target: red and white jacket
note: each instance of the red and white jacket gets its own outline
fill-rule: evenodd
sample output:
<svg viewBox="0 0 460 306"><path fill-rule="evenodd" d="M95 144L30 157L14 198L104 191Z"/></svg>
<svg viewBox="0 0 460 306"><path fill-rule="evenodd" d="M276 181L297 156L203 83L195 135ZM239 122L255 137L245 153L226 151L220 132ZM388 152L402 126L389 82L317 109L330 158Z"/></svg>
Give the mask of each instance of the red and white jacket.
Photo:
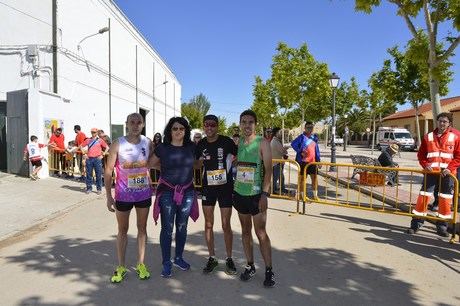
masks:
<svg viewBox="0 0 460 306"><path fill-rule="evenodd" d="M434 171L439 171L442 169L448 169L455 175L460 164L460 131L449 127L444 133L438 136L438 129L425 135L423 139L417 155L420 164L423 168L431 166Z"/></svg>

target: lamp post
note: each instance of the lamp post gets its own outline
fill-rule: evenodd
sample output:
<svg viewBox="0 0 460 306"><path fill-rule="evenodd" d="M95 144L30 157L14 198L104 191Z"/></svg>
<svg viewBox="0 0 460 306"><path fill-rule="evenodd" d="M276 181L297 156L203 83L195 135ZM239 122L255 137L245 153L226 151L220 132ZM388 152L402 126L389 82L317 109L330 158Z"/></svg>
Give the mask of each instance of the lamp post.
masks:
<svg viewBox="0 0 460 306"><path fill-rule="evenodd" d="M344 115L345 123L344 134L344 138L343 151L346 152L346 148L347 142L349 131L347 123L348 114L346 114Z"/></svg>
<svg viewBox="0 0 460 306"><path fill-rule="evenodd" d="M155 102L156 104L155 89L158 87L164 85L169 82L166 80L160 84L157 85L153 84L153 93L152 91L153 99L152 109L153 115L153 129L155 132ZM153 76L153 82L155 82L155 78ZM166 119L166 114L165 117ZM165 103L166 105L166 102ZM165 123L166 125L166 122Z"/></svg>
<svg viewBox="0 0 460 306"><path fill-rule="evenodd" d="M336 116L335 112L336 100L335 102L336 96L336 89L338 86L340 80L339 76L334 73L330 76L329 81L329 83L333 90L332 116L332 120L331 151L331 162L332 164L336 164L336 145L335 141L336 129ZM329 171L332 172L336 172L337 170L335 165L333 165L329 167Z"/></svg>
<svg viewBox="0 0 460 306"><path fill-rule="evenodd" d="M85 40L91 37L102 34L108 32L108 71L109 83L108 87L109 95L109 101L108 105L109 111L108 109L109 117L109 134L112 139L113 137L112 132L111 115L112 111L111 110L111 38L110 17L108 20L108 26L100 29L95 33L87 36L80 40L80 41L77 45L77 50L79 51L81 50L84 58L84 54L82 50L81 45ZM89 67L88 63L85 58L86 65L89 72Z"/></svg>

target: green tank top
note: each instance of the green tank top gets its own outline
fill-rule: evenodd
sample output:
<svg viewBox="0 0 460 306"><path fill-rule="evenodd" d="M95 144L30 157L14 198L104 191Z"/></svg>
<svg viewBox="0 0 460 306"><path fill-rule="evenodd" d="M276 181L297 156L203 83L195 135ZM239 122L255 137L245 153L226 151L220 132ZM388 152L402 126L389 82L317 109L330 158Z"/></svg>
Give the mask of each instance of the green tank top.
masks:
<svg viewBox="0 0 460 306"><path fill-rule="evenodd" d="M263 162L260 156L260 145L263 138L261 136L257 136L250 144L244 144L244 138L241 138L239 143L237 159L238 161L236 179L234 183L234 191L243 196L250 196L259 194L262 192L263 174Z"/></svg>

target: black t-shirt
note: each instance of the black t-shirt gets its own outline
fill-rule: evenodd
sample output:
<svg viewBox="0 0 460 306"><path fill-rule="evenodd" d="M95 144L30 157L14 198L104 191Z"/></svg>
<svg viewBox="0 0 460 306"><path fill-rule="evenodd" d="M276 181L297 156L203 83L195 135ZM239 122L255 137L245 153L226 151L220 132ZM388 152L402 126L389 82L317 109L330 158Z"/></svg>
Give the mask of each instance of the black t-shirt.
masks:
<svg viewBox="0 0 460 306"><path fill-rule="evenodd" d="M160 159L161 165L161 177L173 185L183 185L192 181L193 177L193 166L195 158L195 144L191 144L182 146L174 146L170 144L160 143L154 150L154 154Z"/></svg>
<svg viewBox="0 0 460 306"><path fill-rule="evenodd" d="M236 157L238 149L233 140L226 136L218 135L217 140L213 142L208 142L206 137L197 144L196 152L196 159L203 157L203 163L204 167L203 176L203 186L219 187L223 185L230 186L233 184L233 180L231 170L231 164L232 160L229 156L230 154ZM224 178L226 180L226 184L221 184ZM208 182L208 178L213 181Z"/></svg>

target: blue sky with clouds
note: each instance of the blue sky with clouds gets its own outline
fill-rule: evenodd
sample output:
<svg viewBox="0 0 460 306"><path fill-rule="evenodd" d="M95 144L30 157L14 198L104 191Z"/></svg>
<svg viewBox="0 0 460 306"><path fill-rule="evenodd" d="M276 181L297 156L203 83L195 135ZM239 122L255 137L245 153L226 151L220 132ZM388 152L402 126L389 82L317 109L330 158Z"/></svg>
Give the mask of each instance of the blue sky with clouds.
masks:
<svg viewBox="0 0 460 306"><path fill-rule="evenodd" d="M397 44L403 47L411 36L402 18L396 15L396 7L382 0L383 4L370 15L354 12L354 0L287 0L283 1L267 0L238 0L226 1L204 0L191 1L181 0L158 1L146 0L114 0L118 5L150 42L172 69L182 85L182 99L186 101L201 92L207 96L212 103L211 113L227 117L227 124L237 121L239 112L251 106L252 100L252 88L255 76L260 75L264 80L270 76L270 67L277 43L282 40L294 48L306 43L315 58L328 64L330 71L335 71L344 81L356 76L361 88L366 88L369 76L381 67L384 59L388 57L386 49ZM455 78L451 84L449 96L460 96L460 56L453 57ZM418 22L419 26L424 27L423 22ZM460 46L455 52L460 54ZM440 33L446 30L442 27Z"/></svg>

